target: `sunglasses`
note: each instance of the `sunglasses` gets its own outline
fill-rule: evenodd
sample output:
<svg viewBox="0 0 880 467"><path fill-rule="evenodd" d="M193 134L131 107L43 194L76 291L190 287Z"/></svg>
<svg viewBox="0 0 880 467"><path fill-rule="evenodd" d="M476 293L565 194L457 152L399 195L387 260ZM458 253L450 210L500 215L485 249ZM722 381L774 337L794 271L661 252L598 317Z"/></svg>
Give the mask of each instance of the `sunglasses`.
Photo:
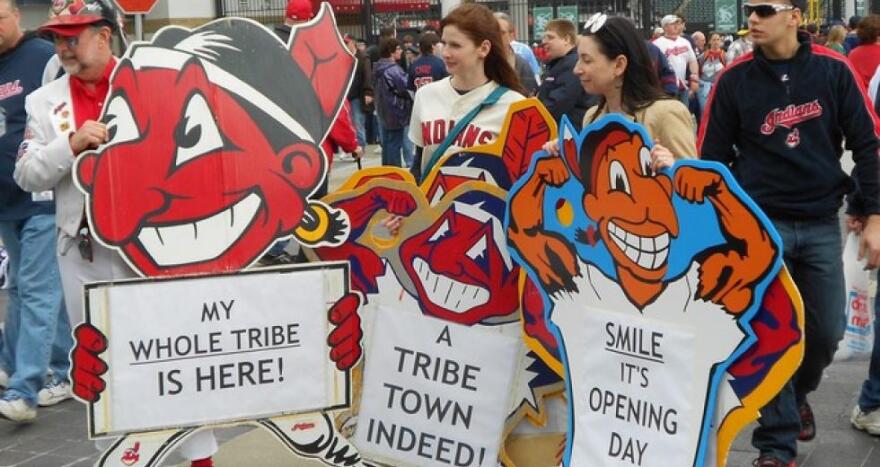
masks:
<svg viewBox="0 0 880 467"><path fill-rule="evenodd" d="M596 13L589 18L585 23L583 27L583 32L593 34L597 33L604 25L607 20L607 15L603 13Z"/></svg>
<svg viewBox="0 0 880 467"><path fill-rule="evenodd" d="M59 46L64 43L68 49L75 49L79 42L79 36L73 36L67 37L56 35L54 35L52 39L55 46Z"/></svg>
<svg viewBox="0 0 880 467"><path fill-rule="evenodd" d="M797 9L797 7L790 5L770 3L764 3L760 4L743 4L742 8L746 17L750 17L753 12L760 18L765 18L773 16L780 12L787 11L791 11Z"/></svg>

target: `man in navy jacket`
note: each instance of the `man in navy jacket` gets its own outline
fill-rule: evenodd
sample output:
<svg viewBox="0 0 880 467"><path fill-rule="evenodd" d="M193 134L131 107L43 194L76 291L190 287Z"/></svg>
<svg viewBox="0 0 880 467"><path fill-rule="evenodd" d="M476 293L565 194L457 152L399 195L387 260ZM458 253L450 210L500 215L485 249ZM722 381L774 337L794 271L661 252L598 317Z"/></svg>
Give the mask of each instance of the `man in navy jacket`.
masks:
<svg viewBox="0 0 880 467"><path fill-rule="evenodd" d="M837 214L844 196L854 188L854 180L840 168L843 139L855 162L853 175L862 195L862 226L861 251L872 269L880 263L880 187L878 183L878 126L866 94L847 59L822 47L811 44L808 35L796 31L803 17L801 0L767 0L771 3L744 5L755 50L727 67L717 80L708 101L709 113L703 117L697 144L702 158L727 164L748 193L772 220L783 240L785 260L805 304L805 354L801 367L779 395L761 411L760 427L754 431L752 443L761 453L756 465L761 467L794 466L798 440L807 441L815 437L815 421L806 395L816 389L843 335L845 301L840 230Z"/></svg>
<svg viewBox="0 0 880 467"><path fill-rule="evenodd" d="M35 418L37 405L52 405L70 397L70 386L67 380L69 364L67 355L72 345L68 316L64 307L61 283L55 252L56 234L53 192L28 193L19 188L13 179L14 164L25 133L26 114L24 105L26 96L57 75L60 66L58 60L52 60L54 50L50 43L20 29L20 14L14 0L0 0L0 236L10 255L9 272L9 300L6 317L6 344L0 357L0 381L0 385L8 386L0 401L0 414L15 421L27 421ZM51 367L53 378L46 384L46 373Z"/></svg>

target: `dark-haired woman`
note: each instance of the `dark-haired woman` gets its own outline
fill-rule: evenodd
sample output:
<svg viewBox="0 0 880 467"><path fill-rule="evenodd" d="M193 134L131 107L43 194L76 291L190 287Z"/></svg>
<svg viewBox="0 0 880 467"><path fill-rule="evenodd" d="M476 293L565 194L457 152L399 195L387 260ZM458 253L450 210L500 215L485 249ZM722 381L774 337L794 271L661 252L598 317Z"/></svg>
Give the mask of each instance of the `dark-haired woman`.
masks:
<svg viewBox="0 0 880 467"><path fill-rule="evenodd" d="M655 68L644 42L630 21L622 17L607 17L597 14L587 22L583 36L579 38L578 50L579 60L573 71L579 78L586 91L599 97L599 103L586 112L582 125L586 126L605 114L616 113L645 126L655 145L653 153L656 168L672 165L673 159L692 158L697 154L693 120L687 108L681 102L667 96L661 89ZM551 153L558 153L555 142L551 142L544 147Z"/></svg>
<svg viewBox="0 0 880 467"><path fill-rule="evenodd" d="M426 174L432 161L439 159L434 153L451 132L455 124L481 104L501 86L507 89L495 93L500 95L496 103L483 106L459 137L443 148L443 154L449 154L463 148L489 143L497 138L510 104L524 98L522 88L516 73L508 62L505 47L498 24L490 10L482 5L472 3L459 6L441 21L442 39L445 44L442 58L451 77L421 87L416 94L410 124L409 137L421 150L421 158L414 165L416 175L420 178Z"/></svg>

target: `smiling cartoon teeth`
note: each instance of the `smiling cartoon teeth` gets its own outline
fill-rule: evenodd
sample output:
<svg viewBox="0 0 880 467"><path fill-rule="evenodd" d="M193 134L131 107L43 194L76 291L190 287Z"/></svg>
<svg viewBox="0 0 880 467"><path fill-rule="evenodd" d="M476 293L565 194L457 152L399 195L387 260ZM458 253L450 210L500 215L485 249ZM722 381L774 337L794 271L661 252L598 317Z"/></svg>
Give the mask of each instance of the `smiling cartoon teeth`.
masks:
<svg viewBox="0 0 880 467"><path fill-rule="evenodd" d="M489 301L489 292L486 288L464 283L432 271L426 260L416 257L413 262L413 267L429 300L436 305L458 314L464 313Z"/></svg>
<svg viewBox="0 0 880 467"><path fill-rule="evenodd" d="M669 234L665 232L655 237L645 237L639 236L625 230L610 220L608 223L608 231L612 240L615 244L628 258L641 267L647 269L657 269L665 264L668 256L669 238Z"/></svg>
<svg viewBox="0 0 880 467"><path fill-rule="evenodd" d="M217 214L195 222L166 226L148 226L141 229L137 236L138 240L153 260L160 266L169 266L199 262L217 258L241 237L258 212L262 202L258 194L252 193L229 208Z"/></svg>

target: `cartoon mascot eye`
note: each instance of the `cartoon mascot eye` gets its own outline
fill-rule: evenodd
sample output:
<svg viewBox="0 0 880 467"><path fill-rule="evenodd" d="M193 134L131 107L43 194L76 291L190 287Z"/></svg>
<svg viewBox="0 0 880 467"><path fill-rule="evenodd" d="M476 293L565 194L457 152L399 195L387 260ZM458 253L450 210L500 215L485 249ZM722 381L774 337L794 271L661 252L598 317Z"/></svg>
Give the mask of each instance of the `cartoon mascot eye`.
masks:
<svg viewBox="0 0 880 467"><path fill-rule="evenodd" d="M199 93L195 93L186 104L184 114L175 131L175 141L177 146L176 157L176 165L180 165L192 159L222 148L224 144L212 112L203 96Z"/></svg>
<svg viewBox="0 0 880 467"><path fill-rule="evenodd" d="M137 140L140 136L139 130L134 118L132 111L127 101L123 95L115 95L108 104L103 121L107 125L108 137L107 145L112 145L130 141Z"/></svg>
<svg viewBox="0 0 880 467"><path fill-rule="evenodd" d="M655 174L653 167L650 150L646 147L642 147L639 153L641 171L644 176L653 177Z"/></svg>
<svg viewBox="0 0 880 467"><path fill-rule="evenodd" d="M616 160L611 162L609 170L611 191L622 191L627 194L631 194L630 186L627 175L623 166L619 161Z"/></svg>
<svg viewBox="0 0 880 467"><path fill-rule="evenodd" d="M429 239L430 243L436 241L445 236L449 231L449 223L448 219L442 222L435 232Z"/></svg>

